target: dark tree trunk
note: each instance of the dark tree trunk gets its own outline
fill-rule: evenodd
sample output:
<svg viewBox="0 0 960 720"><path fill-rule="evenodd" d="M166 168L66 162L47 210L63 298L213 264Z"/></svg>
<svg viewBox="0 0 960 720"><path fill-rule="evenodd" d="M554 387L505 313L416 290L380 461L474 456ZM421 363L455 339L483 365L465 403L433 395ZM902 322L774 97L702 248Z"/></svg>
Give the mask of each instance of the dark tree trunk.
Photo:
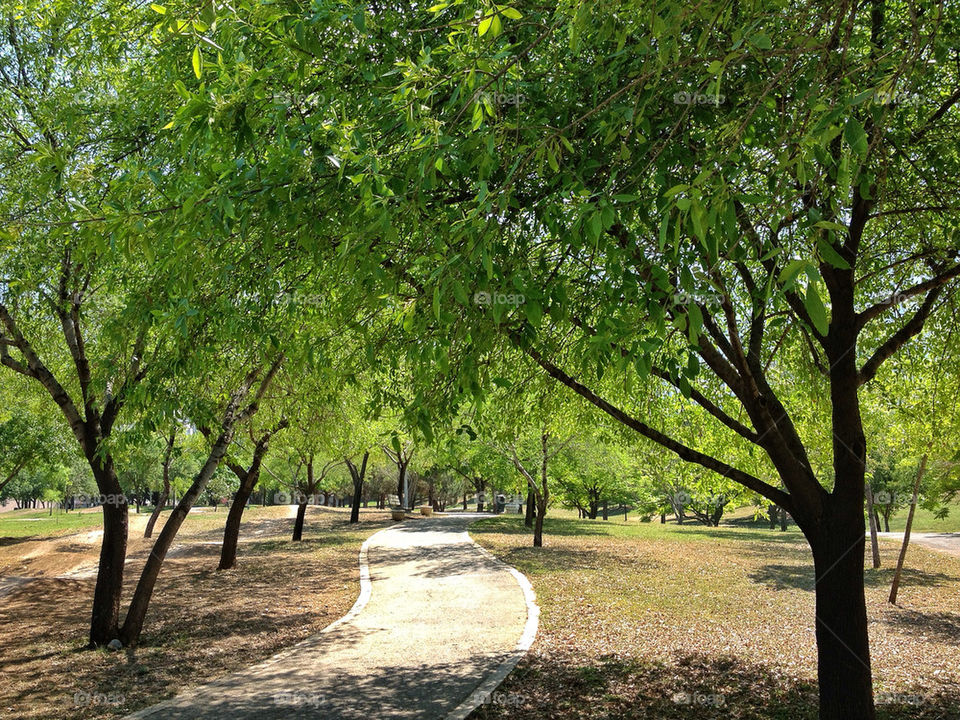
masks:
<svg viewBox="0 0 960 720"><path fill-rule="evenodd" d="M360 469L358 470L351 460L347 459L346 463L353 482L354 492L351 508L350 523L359 523L359 517L360 503L362 492L365 473L369 456L369 451L364 453Z"/></svg>
<svg viewBox="0 0 960 720"><path fill-rule="evenodd" d="M130 647L136 646L139 639L145 617L159 573L167 553L182 524L221 462L232 439L234 421L228 421L214 444L204 465L164 525L148 556L129 607L120 635L123 644Z"/></svg>
<svg viewBox="0 0 960 720"><path fill-rule="evenodd" d="M788 513L785 508L780 508L780 531L786 531L788 527L788 523L789 517Z"/></svg>
<svg viewBox="0 0 960 720"><path fill-rule="evenodd" d="M536 512L535 505L535 495L532 489L529 489L527 495L525 513L525 526L529 528L533 527Z"/></svg>
<svg viewBox="0 0 960 720"><path fill-rule="evenodd" d="M864 586L865 526L862 511L862 504L858 503L854 511L835 514L832 522L828 519L807 535L813 552L816 582L816 628L820 701L820 720L875 720Z"/></svg>
<svg viewBox="0 0 960 720"><path fill-rule="evenodd" d="M232 503L226 520L218 570L225 570L235 567L239 533L242 517L248 499L259 476L253 477L248 472L242 479Z"/></svg>
<svg viewBox="0 0 960 720"><path fill-rule="evenodd" d="M307 505L306 500L298 504L298 509L293 531L292 540L295 541L302 541L302 536L305 516L305 512Z"/></svg>
<svg viewBox="0 0 960 720"><path fill-rule="evenodd" d="M275 433L280 431L288 425L287 419L283 418L257 441L250 466L246 469L236 463L230 463L229 467L239 479L240 483L236 494L232 501L225 526L220 560L218 570L226 570L235 566L239 534L243 512L259 480L264 456L268 452L270 440Z"/></svg>
<svg viewBox="0 0 960 720"><path fill-rule="evenodd" d="M533 547L542 547L543 543L543 524L546 511L546 501L538 501L536 504L537 511L534 526Z"/></svg>
<svg viewBox="0 0 960 720"><path fill-rule="evenodd" d="M608 505L607 501L604 501L602 505L602 518L604 521L608 520Z"/></svg>
<svg viewBox="0 0 960 720"><path fill-rule="evenodd" d="M128 535L128 507L126 503L108 502L102 506L104 531L102 540L98 571L94 594L89 642L91 647L104 646L119 635L119 622L123 577ZM103 466L97 461L95 475L100 493L122 499L122 492L110 459Z"/></svg>
<svg viewBox="0 0 960 720"><path fill-rule="evenodd" d="M248 373L245 383L233 393L227 406L219 435L211 447L206 461L168 519L155 542L143 568L123 625L120 631L120 640L128 647L137 646L146 614L158 576L166 555L183 522L221 463L232 440L236 424L250 417L257 411L259 401L278 369L283 357L275 361L261 382L253 401L240 412L239 407L249 392L259 373L255 370Z"/></svg>
<svg viewBox="0 0 960 720"><path fill-rule="evenodd" d="M661 524L665 524L666 522L666 513L661 513L660 518L660 522Z"/></svg>
<svg viewBox="0 0 960 720"><path fill-rule="evenodd" d="M162 511L166 504L170 494L170 467L176 435L173 431L168 439L162 467L163 485L163 489L156 500L154 508L148 521L144 533L144 538L151 538L154 527Z"/></svg>

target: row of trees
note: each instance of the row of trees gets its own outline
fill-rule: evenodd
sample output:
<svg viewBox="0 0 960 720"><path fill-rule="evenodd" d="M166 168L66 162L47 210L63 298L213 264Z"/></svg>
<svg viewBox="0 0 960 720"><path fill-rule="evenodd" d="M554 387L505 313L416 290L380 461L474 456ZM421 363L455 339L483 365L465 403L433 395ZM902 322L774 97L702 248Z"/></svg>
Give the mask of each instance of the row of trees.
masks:
<svg viewBox="0 0 960 720"><path fill-rule="evenodd" d="M957 24L939 3L707 3L568 2L518 7L459 0L434 5L262 2L134 4L104 0L94 13L78 3L26 1L0 15L0 364L55 409L102 496L120 496L138 448L189 425L205 438L200 462L159 534L124 618L120 609L129 512L125 502L103 505L104 537L93 607L90 643L136 642L163 557L182 522L225 464L242 485L258 472L257 451L291 435L306 487L321 486L327 462L350 458L351 482L363 477L368 448L385 444L397 471L397 496L409 498L411 459L449 424L495 449L489 460L461 452L451 471L478 488L491 477L483 464L508 462L526 490L537 542L555 486L583 484L588 515L596 485L639 457L616 449L644 442L643 472L683 488L720 477L722 497L753 492L792 516L810 543L817 580L816 630L823 720L874 718L863 566L866 473L882 482L886 458L932 458L940 476L948 475L956 393L955 292L959 273ZM372 438L364 421L393 417L396 436Z"/></svg>

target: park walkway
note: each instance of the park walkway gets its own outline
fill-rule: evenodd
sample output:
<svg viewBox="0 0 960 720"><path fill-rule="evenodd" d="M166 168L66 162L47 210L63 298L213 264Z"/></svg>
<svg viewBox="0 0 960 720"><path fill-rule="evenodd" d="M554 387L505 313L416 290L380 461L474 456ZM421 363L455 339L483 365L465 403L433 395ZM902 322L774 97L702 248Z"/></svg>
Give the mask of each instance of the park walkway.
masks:
<svg viewBox="0 0 960 720"><path fill-rule="evenodd" d="M960 557L960 533L954 533L912 532L911 537L911 544L915 544L956 556ZM890 538L902 543L903 532L881 532L877 535L882 538Z"/></svg>
<svg viewBox="0 0 960 720"><path fill-rule="evenodd" d="M470 540L466 528L478 516L464 514L409 520L376 533L368 539L361 554L361 595L352 611L319 633L266 661L131 715L129 719L176 720L277 720L281 719L374 720L381 718L461 718L485 699L529 647L536 629L537 613L531 589L523 576L494 559Z"/></svg>

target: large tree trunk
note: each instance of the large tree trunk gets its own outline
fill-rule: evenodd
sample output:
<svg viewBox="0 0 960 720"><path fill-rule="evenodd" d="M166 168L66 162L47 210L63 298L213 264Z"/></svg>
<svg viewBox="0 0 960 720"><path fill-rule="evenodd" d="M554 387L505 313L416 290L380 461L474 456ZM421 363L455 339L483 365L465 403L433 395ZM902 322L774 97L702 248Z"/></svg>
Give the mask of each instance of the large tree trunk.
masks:
<svg viewBox="0 0 960 720"><path fill-rule="evenodd" d="M243 512L259 477L259 473L255 476L248 472L241 480L240 484L231 504L225 526L220 558L218 569L223 571L235 567L239 533Z"/></svg>
<svg viewBox="0 0 960 720"><path fill-rule="evenodd" d="M304 526L305 512L308 503L304 500L298 504L298 509L293 531L292 540L295 541L301 541Z"/></svg>
<svg viewBox="0 0 960 720"><path fill-rule="evenodd" d="M162 468L163 484L163 489L156 501L154 508L148 521L144 533L144 538L151 538L154 527L159 517L169 498L170 492L170 476L169 472L176 435L176 433L172 432L167 442Z"/></svg>
<svg viewBox="0 0 960 720"><path fill-rule="evenodd" d="M820 702L820 720L871 720L875 719L864 585L865 524L860 503L849 512L839 513L834 509L834 516L823 521L818 528L806 534L813 552L816 582L816 629Z"/></svg>
<svg viewBox="0 0 960 720"><path fill-rule="evenodd" d="M525 526L529 528L533 527L536 511L535 502L535 495L532 489L528 489L525 513Z"/></svg>
<svg viewBox="0 0 960 720"><path fill-rule="evenodd" d="M347 458L346 463L353 482L354 491L351 508L350 523L358 523L361 498L365 473L369 456L369 451L364 453L360 469L358 470L351 460Z"/></svg>
<svg viewBox="0 0 960 720"><path fill-rule="evenodd" d="M104 646L118 636L123 577L128 535L128 505L124 502L108 502L103 504L103 532L97 577L94 594L89 641L91 647ZM103 494L120 499L123 495L111 463L108 459L106 468L101 468L98 486Z"/></svg>
<svg viewBox="0 0 960 720"><path fill-rule="evenodd" d="M102 505L104 528L92 612L89 642L91 647L104 646L118 636L123 577L128 536L128 508L110 456L101 459L96 455L88 457L99 491L109 500Z"/></svg>
<svg viewBox="0 0 960 720"><path fill-rule="evenodd" d="M542 547L543 543L543 524L547 506L546 500L541 493L541 498L538 498L536 505L537 510L534 527L533 547Z"/></svg>

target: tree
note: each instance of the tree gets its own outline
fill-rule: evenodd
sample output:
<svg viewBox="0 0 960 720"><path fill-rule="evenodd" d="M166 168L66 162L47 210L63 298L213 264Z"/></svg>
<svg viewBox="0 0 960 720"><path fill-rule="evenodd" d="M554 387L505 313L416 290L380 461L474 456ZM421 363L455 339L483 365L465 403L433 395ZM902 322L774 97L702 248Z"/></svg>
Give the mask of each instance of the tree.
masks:
<svg viewBox="0 0 960 720"><path fill-rule="evenodd" d="M239 485L231 503L225 527L218 570L227 570L235 566L240 526L243 512L259 480L263 461L269 449L271 438L290 424L286 418L282 418L271 427L263 430L258 437L250 427L250 441L254 443L251 462L245 466L233 459L228 459L227 465L239 480Z"/></svg>
<svg viewBox="0 0 960 720"><path fill-rule="evenodd" d="M956 72L938 73L933 57L947 57L959 31L934 12L906 17L907 8L877 1L850 8L793 7L784 14L716 4L707 29L675 5L659 13L655 41L624 7L582 6L572 12L532 11L519 23L498 14L497 30L474 36L476 4L438 5L433 51L408 64L393 101L407 128L400 144L416 139L422 151L404 154L388 170L393 177L420 178L412 201L390 219L402 227L394 257L443 256L447 264L397 281L424 301L408 326L421 339L434 323L446 339L458 323L471 328L462 350L481 358L497 343L479 328L482 316L551 377L634 431L690 462L741 484L790 512L809 542L814 557L821 718L874 718L863 581L865 436L861 418L861 391L942 307L960 273L955 243L956 150ZM735 443L756 447L775 483L654 426L631 389L652 378L673 390ZM505 111L481 95L523 82L524 102ZM376 149L348 162L347 173L370 169L363 160L397 146L387 137ZM565 82L524 84L524 78L552 75L562 67ZM431 314L429 298L461 297ZM508 288L524 298L522 303L499 303ZM472 288L497 302L470 303ZM669 61L681 46L691 51L684 62ZM460 384L471 388L482 370L474 369ZM804 396L817 394L828 402L803 405ZM491 70L476 73L478 53ZM644 52L619 54L626 42ZM431 223L428 240L416 223ZM804 437L800 425L821 429ZM448 35L451 20L463 29Z"/></svg>
<svg viewBox="0 0 960 720"><path fill-rule="evenodd" d="M265 369L258 363L227 396L216 435L209 433L212 440L206 461L172 512L154 543L140 576L118 637L125 646L135 646L138 642L147 610L165 557L184 520L223 460L237 427L251 418L259 408L259 404L283 361L283 356L279 356Z"/></svg>
<svg viewBox="0 0 960 720"><path fill-rule="evenodd" d="M176 440L176 430L170 431L170 433L165 445L161 466L162 488L154 505L154 508L144 530L144 538L150 538L155 525L170 496L171 487L170 472Z"/></svg>

